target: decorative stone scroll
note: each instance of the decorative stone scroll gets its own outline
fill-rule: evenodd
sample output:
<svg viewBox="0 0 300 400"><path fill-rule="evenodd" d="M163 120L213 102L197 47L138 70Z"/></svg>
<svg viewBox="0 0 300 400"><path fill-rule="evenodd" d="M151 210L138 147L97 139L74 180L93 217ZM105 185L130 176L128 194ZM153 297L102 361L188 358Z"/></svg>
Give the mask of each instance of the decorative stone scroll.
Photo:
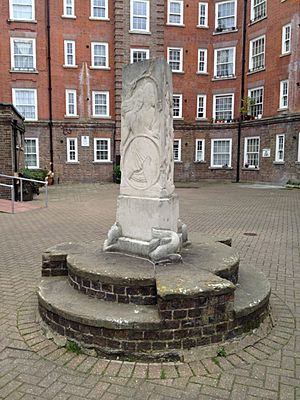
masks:
<svg viewBox="0 0 300 400"><path fill-rule="evenodd" d="M187 240L186 228L179 222L179 203L178 198L174 192L173 130L172 107L172 75L169 65L162 59L154 59L129 65L123 68L122 112L121 131L121 166L122 176L118 201L116 224L110 230L104 245L104 251L117 251L149 258L155 263L169 261L180 261L181 257L178 253L182 245L183 239Z"/></svg>

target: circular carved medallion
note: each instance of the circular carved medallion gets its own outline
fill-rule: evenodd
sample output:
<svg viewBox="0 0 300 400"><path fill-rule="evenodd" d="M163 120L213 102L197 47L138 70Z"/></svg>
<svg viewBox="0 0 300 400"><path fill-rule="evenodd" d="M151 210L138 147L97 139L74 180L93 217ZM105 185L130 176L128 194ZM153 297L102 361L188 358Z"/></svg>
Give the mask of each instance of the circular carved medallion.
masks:
<svg viewBox="0 0 300 400"><path fill-rule="evenodd" d="M159 177L159 170L160 166L159 159L159 150L157 144L149 137L140 135L133 138L128 144L124 152L123 167L122 171L125 179L129 186L133 187L134 189L143 190L148 189L156 183Z"/></svg>

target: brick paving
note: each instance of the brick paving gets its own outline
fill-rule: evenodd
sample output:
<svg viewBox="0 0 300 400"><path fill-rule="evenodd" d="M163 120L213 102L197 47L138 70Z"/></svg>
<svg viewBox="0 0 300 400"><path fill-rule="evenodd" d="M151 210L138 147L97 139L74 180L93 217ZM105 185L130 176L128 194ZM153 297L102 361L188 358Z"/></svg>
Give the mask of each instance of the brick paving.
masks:
<svg viewBox="0 0 300 400"><path fill-rule="evenodd" d="M188 225L190 231L199 231L210 234L224 234L233 238L233 246L240 252L241 262L260 268L269 278L273 291L271 302L274 326L270 333L262 336L258 331L247 341L242 342L228 351L226 357L208 356L197 352L184 363L156 363L152 364L104 360L91 355L68 353L65 348L59 348L42 334L38 321L37 306L35 293L40 277L42 252L52 245L66 241L88 241L104 238L115 217L118 187L114 185L97 185L54 186L50 188L50 202L48 210L43 208L14 215L0 213L0 399L44 400L73 400L94 399L109 400L132 399L154 400L173 399L210 399L257 400L262 399L293 400L300 399L300 245L300 191L268 187L228 184L205 184L177 189L181 202L181 217ZM42 194L37 201L42 204L43 198Z"/></svg>

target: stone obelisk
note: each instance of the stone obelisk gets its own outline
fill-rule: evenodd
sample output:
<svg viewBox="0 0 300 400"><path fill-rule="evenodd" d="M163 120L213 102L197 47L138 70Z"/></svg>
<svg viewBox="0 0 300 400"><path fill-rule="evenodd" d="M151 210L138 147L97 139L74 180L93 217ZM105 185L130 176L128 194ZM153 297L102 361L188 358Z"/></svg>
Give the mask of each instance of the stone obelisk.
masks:
<svg viewBox="0 0 300 400"><path fill-rule="evenodd" d="M173 129L172 104L172 77L169 65L163 59L159 58L125 66L123 70L122 111L121 134L121 167L122 175L117 210L116 222L108 233L108 238L103 246L105 251L117 251L150 258L155 262L174 261L180 261L179 250L181 246L184 228L179 219L179 204L178 197L174 192Z"/></svg>

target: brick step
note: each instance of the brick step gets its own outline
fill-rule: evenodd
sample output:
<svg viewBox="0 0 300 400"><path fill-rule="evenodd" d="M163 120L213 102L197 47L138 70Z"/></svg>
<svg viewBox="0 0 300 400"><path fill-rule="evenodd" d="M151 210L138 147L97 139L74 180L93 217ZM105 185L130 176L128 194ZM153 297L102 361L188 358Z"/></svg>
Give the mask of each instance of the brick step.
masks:
<svg viewBox="0 0 300 400"><path fill-rule="evenodd" d="M265 276L260 270L254 268L247 265L241 264L239 268L239 280L236 286L234 302L234 309L236 318L241 318L249 316L252 318L253 314L263 308L268 304L271 291L271 287L270 283Z"/></svg>
<svg viewBox="0 0 300 400"><path fill-rule="evenodd" d="M111 329L142 329L159 328L161 321L156 306L147 306L131 304L123 304L112 302L103 301L89 297L75 290L69 285L66 277L51 277L47 278L43 278L39 287L38 296L40 306L50 312L68 320L90 326Z"/></svg>
<svg viewBox="0 0 300 400"><path fill-rule="evenodd" d="M73 288L82 292L89 296L108 301L115 301L121 303L132 303L137 304L152 305L157 303L157 298L154 267L153 263L147 260L116 253L105 253L100 249L88 253L68 255L67 262L69 282Z"/></svg>

